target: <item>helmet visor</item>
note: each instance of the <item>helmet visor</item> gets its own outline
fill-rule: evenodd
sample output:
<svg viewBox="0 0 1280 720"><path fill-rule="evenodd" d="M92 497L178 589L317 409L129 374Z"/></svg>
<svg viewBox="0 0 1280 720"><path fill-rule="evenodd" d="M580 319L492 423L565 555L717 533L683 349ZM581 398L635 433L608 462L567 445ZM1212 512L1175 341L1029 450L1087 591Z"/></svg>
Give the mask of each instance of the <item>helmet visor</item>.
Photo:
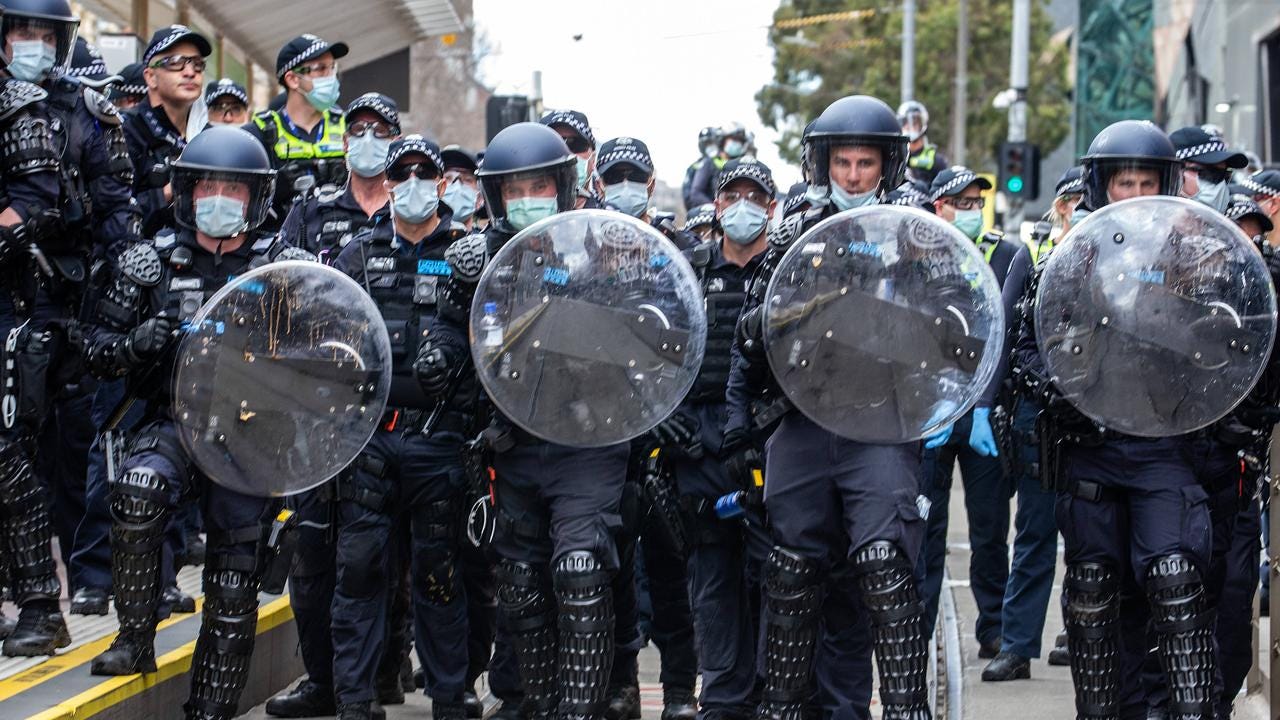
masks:
<svg viewBox="0 0 1280 720"><path fill-rule="evenodd" d="M219 196L244 205L244 224L231 235L257 228L265 220L274 188L274 173L255 173L174 166L172 173L172 185L175 219L179 225L189 229L207 231L197 219L198 209L203 199Z"/></svg>
<svg viewBox="0 0 1280 720"><path fill-rule="evenodd" d="M3 45L0 54L6 65L11 65L16 60L23 63L36 62L35 58L29 59L31 50L14 52L19 49L38 47L30 44L38 42L47 46L53 57L52 65L47 71L47 78L60 78L67 72L72 56L72 52L78 32L79 19L64 20L46 17L35 17L6 11L0 24L0 33L3 37Z"/></svg>

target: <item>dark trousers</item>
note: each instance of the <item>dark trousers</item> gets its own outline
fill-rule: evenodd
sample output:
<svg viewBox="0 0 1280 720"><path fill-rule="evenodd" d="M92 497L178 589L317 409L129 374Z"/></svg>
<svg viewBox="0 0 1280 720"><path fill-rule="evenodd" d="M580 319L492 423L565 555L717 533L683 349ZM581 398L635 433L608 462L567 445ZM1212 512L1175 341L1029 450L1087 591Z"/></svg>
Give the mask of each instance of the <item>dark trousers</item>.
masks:
<svg viewBox="0 0 1280 720"><path fill-rule="evenodd" d="M295 496L289 502L299 518L297 553L289 580L290 598L299 637L299 648L304 666L311 681L325 687L333 687L333 664L334 660L331 621L331 612L336 580L336 559L334 515L335 508L331 499L334 489L333 482L321 487Z"/></svg>
<svg viewBox="0 0 1280 720"><path fill-rule="evenodd" d="M945 561L950 497L954 467L959 463L964 490L970 542L969 581L978 609L975 634L981 644L1000 642L1002 607L1009 573L1008 546L1010 483L1005 476L999 459L980 456L967 445L973 417L969 413L956 423L949 441L941 447L924 451L921 469L922 491L931 502L927 525L925 546L922 559L925 579L920 593L925 604L926 632L931 635L936 620Z"/></svg>

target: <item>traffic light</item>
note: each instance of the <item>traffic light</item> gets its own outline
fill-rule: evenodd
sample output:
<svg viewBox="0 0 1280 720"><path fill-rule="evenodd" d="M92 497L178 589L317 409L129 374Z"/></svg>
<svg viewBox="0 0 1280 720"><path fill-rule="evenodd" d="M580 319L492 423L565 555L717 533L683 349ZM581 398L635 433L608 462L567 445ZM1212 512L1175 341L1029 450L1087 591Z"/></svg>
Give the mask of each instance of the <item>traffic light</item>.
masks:
<svg viewBox="0 0 1280 720"><path fill-rule="evenodd" d="M1038 146L1027 142L1005 142L999 146L999 182L998 189L1011 199L1034 200L1039 197L1039 182L1040 156Z"/></svg>

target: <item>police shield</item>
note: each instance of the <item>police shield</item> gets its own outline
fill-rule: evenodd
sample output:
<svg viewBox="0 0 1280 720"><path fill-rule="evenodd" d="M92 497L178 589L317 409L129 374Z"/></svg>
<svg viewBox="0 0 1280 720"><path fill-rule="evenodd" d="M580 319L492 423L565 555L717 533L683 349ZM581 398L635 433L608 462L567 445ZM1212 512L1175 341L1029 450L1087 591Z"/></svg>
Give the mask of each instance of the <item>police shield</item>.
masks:
<svg viewBox="0 0 1280 720"><path fill-rule="evenodd" d="M924 211L900 206L878 206L845 211L825 220L798 238L780 262L769 285L764 308L766 354L776 380L792 403L819 426L844 437L867 443L900 443L922 438L946 426L967 412L992 377L1002 345L1004 324L999 285L976 245L948 223Z"/></svg>
<svg viewBox="0 0 1280 720"><path fill-rule="evenodd" d="M1185 199L1164 196L1136 198L1109 205L1083 219L1052 254L1040 280L1035 311L1038 347L1051 382L1079 411L1101 425L1126 434L1149 437L1178 435L1204 427L1226 415L1246 396L1262 373L1275 335L1275 296L1262 255L1233 223L1210 208Z"/></svg>
<svg viewBox="0 0 1280 720"><path fill-rule="evenodd" d="M629 216L606 210L584 210L559 214L527 228L508 241L489 263L479 282L471 309L471 349L478 376L495 405L520 428L549 442L578 447L599 447L629 440L649 430L673 411L689 391L700 367L705 343L706 323L700 284L691 266L660 232Z"/></svg>
<svg viewBox="0 0 1280 720"><path fill-rule="evenodd" d="M200 470L222 486L247 495L267 497L295 494L326 482L353 461L371 437L385 409L391 378L391 352L387 331L376 306L358 284L340 272L315 262L283 261L262 266L235 279L213 296L190 321L180 345L174 382L173 411L183 445Z"/></svg>

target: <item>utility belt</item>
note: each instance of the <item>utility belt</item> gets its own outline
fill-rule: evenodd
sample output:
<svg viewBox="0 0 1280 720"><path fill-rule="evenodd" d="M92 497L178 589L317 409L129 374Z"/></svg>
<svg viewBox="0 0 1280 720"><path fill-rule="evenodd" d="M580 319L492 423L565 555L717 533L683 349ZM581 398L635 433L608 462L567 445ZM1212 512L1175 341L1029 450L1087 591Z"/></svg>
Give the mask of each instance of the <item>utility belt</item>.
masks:
<svg viewBox="0 0 1280 720"><path fill-rule="evenodd" d="M380 421L381 428L391 432L399 430L408 433L422 433L432 413L430 409L414 408L387 408ZM471 427L470 416L464 413L453 411L445 411L438 416L432 429L434 433L444 432L466 435Z"/></svg>
<svg viewBox="0 0 1280 720"><path fill-rule="evenodd" d="M0 357L3 361L0 367L0 382L4 388L0 402L0 419L7 430L19 425L30 430L38 429L49 411L51 402L67 394L66 390L77 385L85 375L82 328L74 319L48 323L37 331L24 323L11 328L6 337L0 337Z"/></svg>
<svg viewBox="0 0 1280 720"><path fill-rule="evenodd" d="M1090 423L1072 409L1064 409L1058 411L1042 410L1035 421L1038 443L1039 468L1042 488L1049 491L1070 489L1066 487L1064 455L1068 446L1083 447L1097 447L1118 437L1115 433ZM1054 401L1060 404L1066 402L1057 397Z"/></svg>

